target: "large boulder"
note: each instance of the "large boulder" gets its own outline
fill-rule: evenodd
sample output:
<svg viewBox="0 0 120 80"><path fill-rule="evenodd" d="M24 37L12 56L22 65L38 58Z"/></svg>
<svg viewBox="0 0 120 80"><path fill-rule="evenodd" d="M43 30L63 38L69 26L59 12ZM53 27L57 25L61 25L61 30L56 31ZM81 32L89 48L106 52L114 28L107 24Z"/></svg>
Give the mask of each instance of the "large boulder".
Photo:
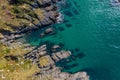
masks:
<svg viewBox="0 0 120 80"><path fill-rule="evenodd" d="M54 53L53 53L51 57L57 62L63 59L68 58L71 54L71 52L69 51L62 50L62 51Z"/></svg>

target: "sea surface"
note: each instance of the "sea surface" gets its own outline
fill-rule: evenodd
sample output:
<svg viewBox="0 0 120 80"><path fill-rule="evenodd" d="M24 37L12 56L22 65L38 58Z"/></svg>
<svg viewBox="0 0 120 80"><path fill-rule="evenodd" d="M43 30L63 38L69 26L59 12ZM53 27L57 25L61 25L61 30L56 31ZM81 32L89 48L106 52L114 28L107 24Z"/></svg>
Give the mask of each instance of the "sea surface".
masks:
<svg viewBox="0 0 120 80"><path fill-rule="evenodd" d="M61 13L64 14L64 20L62 23L49 26L56 28L56 34L47 36L43 38L40 38L40 34L41 30L34 31L28 34L24 37L25 41L31 44L36 46L45 41L55 42L53 43L57 44L61 43L64 44L64 48L72 51L72 54L76 55L74 59L69 60L71 61L65 62L64 61L57 64L59 66L63 67L63 71L72 73L80 71L87 71L90 76L90 80L120 80L120 6L118 5L114 5L114 2L112 6L111 4L111 0L66 0L66 3L61 5Z"/></svg>

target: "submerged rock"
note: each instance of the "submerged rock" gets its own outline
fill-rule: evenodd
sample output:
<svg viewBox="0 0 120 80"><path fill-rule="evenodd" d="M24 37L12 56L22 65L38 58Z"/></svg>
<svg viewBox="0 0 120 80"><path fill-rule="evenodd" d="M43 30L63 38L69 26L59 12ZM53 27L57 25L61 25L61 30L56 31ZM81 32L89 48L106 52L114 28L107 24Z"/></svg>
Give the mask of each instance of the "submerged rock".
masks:
<svg viewBox="0 0 120 80"><path fill-rule="evenodd" d="M62 27L59 27L57 28L61 31L62 31L66 30Z"/></svg>
<svg viewBox="0 0 120 80"><path fill-rule="evenodd" d="M46 35L44 33L40 33L40 38L44 37Z"/></svg>
<svg viewBox="0 0 120 80"><path fill-rule="evenodd" d="M51 49L51 51L55 52L53 51L58 51L61 47L59 45L54 45Z"/></svg>
<svg viewBox="0 0 120 80"><path fill-rule="evenodd" d="M52 28L47 28L45 31L46 34L53 33L54 31L54 29Z"/></svg>
<svg viewBox="0 0 120 80"><path fill-rule="evenodd" d="M66 24L66 27L72 27L72 24Z"/></svg>

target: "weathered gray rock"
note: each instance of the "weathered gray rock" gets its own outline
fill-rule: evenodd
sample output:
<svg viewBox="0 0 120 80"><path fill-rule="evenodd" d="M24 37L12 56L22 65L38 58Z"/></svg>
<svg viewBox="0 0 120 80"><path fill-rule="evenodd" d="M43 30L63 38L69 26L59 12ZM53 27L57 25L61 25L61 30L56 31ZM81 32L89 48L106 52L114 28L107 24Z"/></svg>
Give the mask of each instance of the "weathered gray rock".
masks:
<svg viewBox="0 0 120 80"><path fill-rule="evenodd" d="M47 50L45 49L47 49L46 45L42 45L42 46L36 49L35 49L32 51L24 55L26 59L31 59L34 63L37 58L37 60L41 57L39 56L43 56L47 54Z"/></svg>
<svg viewBox="0 0 120 80"><path fill-rule="evenodd" d="M69 80L89 80L89 77L86 72L77 72L79 73L71 74L71 78L70 76Z"/></svg>
<svg viewBox="0 0 120 80"><path fill-rule="evenodd" d="M57 62L70 56L71 54L71 52L69 51L62 50L62 51L54 53L53 53L51 57Z"/></svg>

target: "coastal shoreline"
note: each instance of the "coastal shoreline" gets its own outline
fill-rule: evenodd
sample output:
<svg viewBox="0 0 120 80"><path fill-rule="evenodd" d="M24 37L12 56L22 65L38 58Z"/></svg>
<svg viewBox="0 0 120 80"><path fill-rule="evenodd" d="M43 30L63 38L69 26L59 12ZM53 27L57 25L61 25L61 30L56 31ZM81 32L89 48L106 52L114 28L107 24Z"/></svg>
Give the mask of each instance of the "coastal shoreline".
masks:
<svg viewBox="0 0 120 80"><path fill-rule="evenodd" d="M54 53L49 54L49 52L47 52L47 44L43 45L40 45L42 46L36 48L29 45L28 45L26 49L32 50L31 51L25 54L24 57L25 59L29 59L33 62L33 66L35 63L36 65L41 71L40 73L35 73L33 77L37 76L42 77L38 80L41 80L46 79L47 76L52 76L53 79L50 80L89 80L89 77L86 72L80 72L73 74L68 73L64 72L61 72L61 68L56 67L55 62L57 62L68 57L72 55L71 51L61 50L57 52L52 52ZM30 27L17 29L17 31L13 32L12 32L8 35L3 35L4 37L0 39L0 43L5 45L9 47L13 46L12 44L16 42L16 43L21 44L26 45L28 44L24 44L21 42L17 42L17 39L21 38L25 34L30 31L33 30L35 30L40 29L53 24L60 23L62 21L63 15L57 10L55 10L51 11L51 9L54 9L50 7L52 6L47 6L49 4L53 5L56 4L58 4L56 3L60 1L58 0L50 0L47 2L46 0L46 3L42 4L42 6L40 6L41 4L37 1L39 0L36 0L37 4L33 7L38 7L44 9L46 8L47 11L49 11L50 8L50 11L51 12L47 12L49 13L45 12L45 16L47 13L47 18L46 16L45 20L41 21L39 17L38 18L39 22L42 22L39 24L34 24L33 28L32 26ZM46 66L46 64L41 67L41 65L39 61L40 57L41 58L47 57L46 58L48 62ZM47 31L46 29L46 33L52 32L51 28L50 30L49 28ZM58 46L54 46L54 50L53 51L57 49L55 48L59 48L59 44ZM44 8L43 8L44 6L46 7Z"/></svg>

